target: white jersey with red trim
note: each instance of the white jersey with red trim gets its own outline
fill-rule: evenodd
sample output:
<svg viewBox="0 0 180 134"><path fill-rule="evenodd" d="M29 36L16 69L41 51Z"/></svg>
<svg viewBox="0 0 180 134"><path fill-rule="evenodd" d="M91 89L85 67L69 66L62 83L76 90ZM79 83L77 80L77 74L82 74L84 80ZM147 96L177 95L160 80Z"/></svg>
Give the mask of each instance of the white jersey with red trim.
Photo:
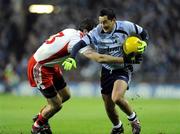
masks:
<svg viewBox="0 0 180 134"><path fill-rule="evenodd" d="M34 58L36 61L42 65L55 64L59 62L60 60L60 58L67 56L71 51L73 46L82 38L83 34L81 31L73 29L66 29L56 34L49 37L38 49L34 54Z"/></svg>

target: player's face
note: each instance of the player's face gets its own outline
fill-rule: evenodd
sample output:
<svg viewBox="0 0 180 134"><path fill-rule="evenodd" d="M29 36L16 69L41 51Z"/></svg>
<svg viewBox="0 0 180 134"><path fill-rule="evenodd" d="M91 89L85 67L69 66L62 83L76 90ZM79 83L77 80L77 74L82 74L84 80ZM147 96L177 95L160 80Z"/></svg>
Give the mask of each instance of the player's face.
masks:
<svg viewBox="0 0 180 134"><path fill-rule="evenodd" d="M114 28L115 20L113 19L114 20L109 20L107 16L99 16L99 23L101 24L103 31L108 33L112 32L113 28Z"/></svg>

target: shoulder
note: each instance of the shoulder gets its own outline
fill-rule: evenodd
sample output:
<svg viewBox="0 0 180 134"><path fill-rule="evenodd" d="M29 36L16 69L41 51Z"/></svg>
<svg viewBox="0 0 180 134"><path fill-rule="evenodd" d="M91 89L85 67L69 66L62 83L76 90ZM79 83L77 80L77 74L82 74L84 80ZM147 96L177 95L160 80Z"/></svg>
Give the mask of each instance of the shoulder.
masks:
<svg viewBox="0 0 180 134"><path fill-rule="evenodd" d="M134 24L132 22L125 20L123 21L116 21L117 25L117 28L124 27L129 27L127 26Z"/></svg>
<svg viewBox="0 0 180 134"><path fill-rule="evenodd" d="M101 28L100 24L99 24L89 32L94 33L100 33L102 30L102 26Z"/></svg>
<svg viewBox="0 0 180 134"><path fill-rule="evenodd" d="M68 29L64 29L62 32L65 34L69 34L70 35L74 34L78 32L78 30L69 28Z"/></svg>
<svg viewBox="0 0 180 134"><path fill-rule="evenodd" d="M99 23L97 26L90 31L88 35L92 36L96 36L101 33L102 29L102 28Z"/></svg>
<svg viewBox="0 0 180 134"><path fill-rule="evenodd" d="M70 38L77 37L82 37L83 36L81 31L74 29L72 29L68 28L70 29L65 29L62 31L65 36Z"/></svg>

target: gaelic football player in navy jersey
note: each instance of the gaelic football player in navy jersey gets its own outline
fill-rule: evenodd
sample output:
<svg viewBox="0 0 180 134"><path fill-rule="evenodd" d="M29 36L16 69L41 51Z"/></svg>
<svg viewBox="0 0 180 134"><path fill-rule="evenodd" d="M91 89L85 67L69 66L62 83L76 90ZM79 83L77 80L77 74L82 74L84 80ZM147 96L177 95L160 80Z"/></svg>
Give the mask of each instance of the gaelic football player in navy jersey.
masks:
<svg viewBox="0 0 180 134"><path fill-rule="evenodd" d="M127 37L132 35L136 35L141 38L141 43L143 46L142 54L144 51L144 49L147 45L148 36L146 31L138 25L128 21L117 21L114 11L111 9L101 9L99 16L99 24L93 29L76 44L72 49L71 55L71 59L67 58L63 63L65 70L71 70L72 66L71 63L75 61L75 57L80 48L82 48L88 45L95 49L99 53L123 58L119 64L115 63L102 63L101 78L101 92L104 103L105 108L108 116L113 125L112 129L111 134L120 134L124 132L123 124L119 118L118 113L115 108L115 104L126 114L129 121L132 127L132 134L139 134L141 130L140 122L136 114L133 109L128 103L124 96L128 87L130 81L133 65L135 62L127 59L128 56L125 56L122 46ZM96 61L96 54L91 53L84 55L89 58ZM139 54L136 58L143 56Z"/></svg>

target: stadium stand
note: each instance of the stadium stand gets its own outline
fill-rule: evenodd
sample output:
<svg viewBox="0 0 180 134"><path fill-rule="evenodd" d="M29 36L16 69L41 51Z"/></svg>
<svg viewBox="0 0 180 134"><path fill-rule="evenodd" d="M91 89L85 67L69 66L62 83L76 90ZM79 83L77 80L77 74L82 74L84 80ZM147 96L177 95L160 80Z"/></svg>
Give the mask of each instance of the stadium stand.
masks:
<svg viewBox="0 0 180 134"><path fill-rule="evenodd" d="M136 1L130 0L103 0L99 1L93 0L90 1L86 0L61 0L60 2L56 3L61 9L59 13L46 14L42 15L35 15L28 13L27 9L28 2L8 0L2 0L0 3L0 45L0 83L6 86L6 91L9 91L11 87L22 81L26 80L26 69L27 59L48 36L61 30L68 27L74 27L83 19L81 18L90 17L97 18L98 10L104 7L111 7L116 11L117 17L123 20L129 20L138 23L149 31L150 36L148 49L147 49L143 63L135 68L136 73L135 77L135 81L142 82L157 83L179 83L180 79L180 18L179 14L180 0L159 0L161 1L154 0L150 0L147 2L143 0ZM99 65L82 57L78 57L81 62L79 62L79 69L65 74L69 81L75 81L73 74L76 78L76 81L80 81L84 80L91 81L97 81L98 67ZM74 75L78 72L81 75Z"/></svg>

